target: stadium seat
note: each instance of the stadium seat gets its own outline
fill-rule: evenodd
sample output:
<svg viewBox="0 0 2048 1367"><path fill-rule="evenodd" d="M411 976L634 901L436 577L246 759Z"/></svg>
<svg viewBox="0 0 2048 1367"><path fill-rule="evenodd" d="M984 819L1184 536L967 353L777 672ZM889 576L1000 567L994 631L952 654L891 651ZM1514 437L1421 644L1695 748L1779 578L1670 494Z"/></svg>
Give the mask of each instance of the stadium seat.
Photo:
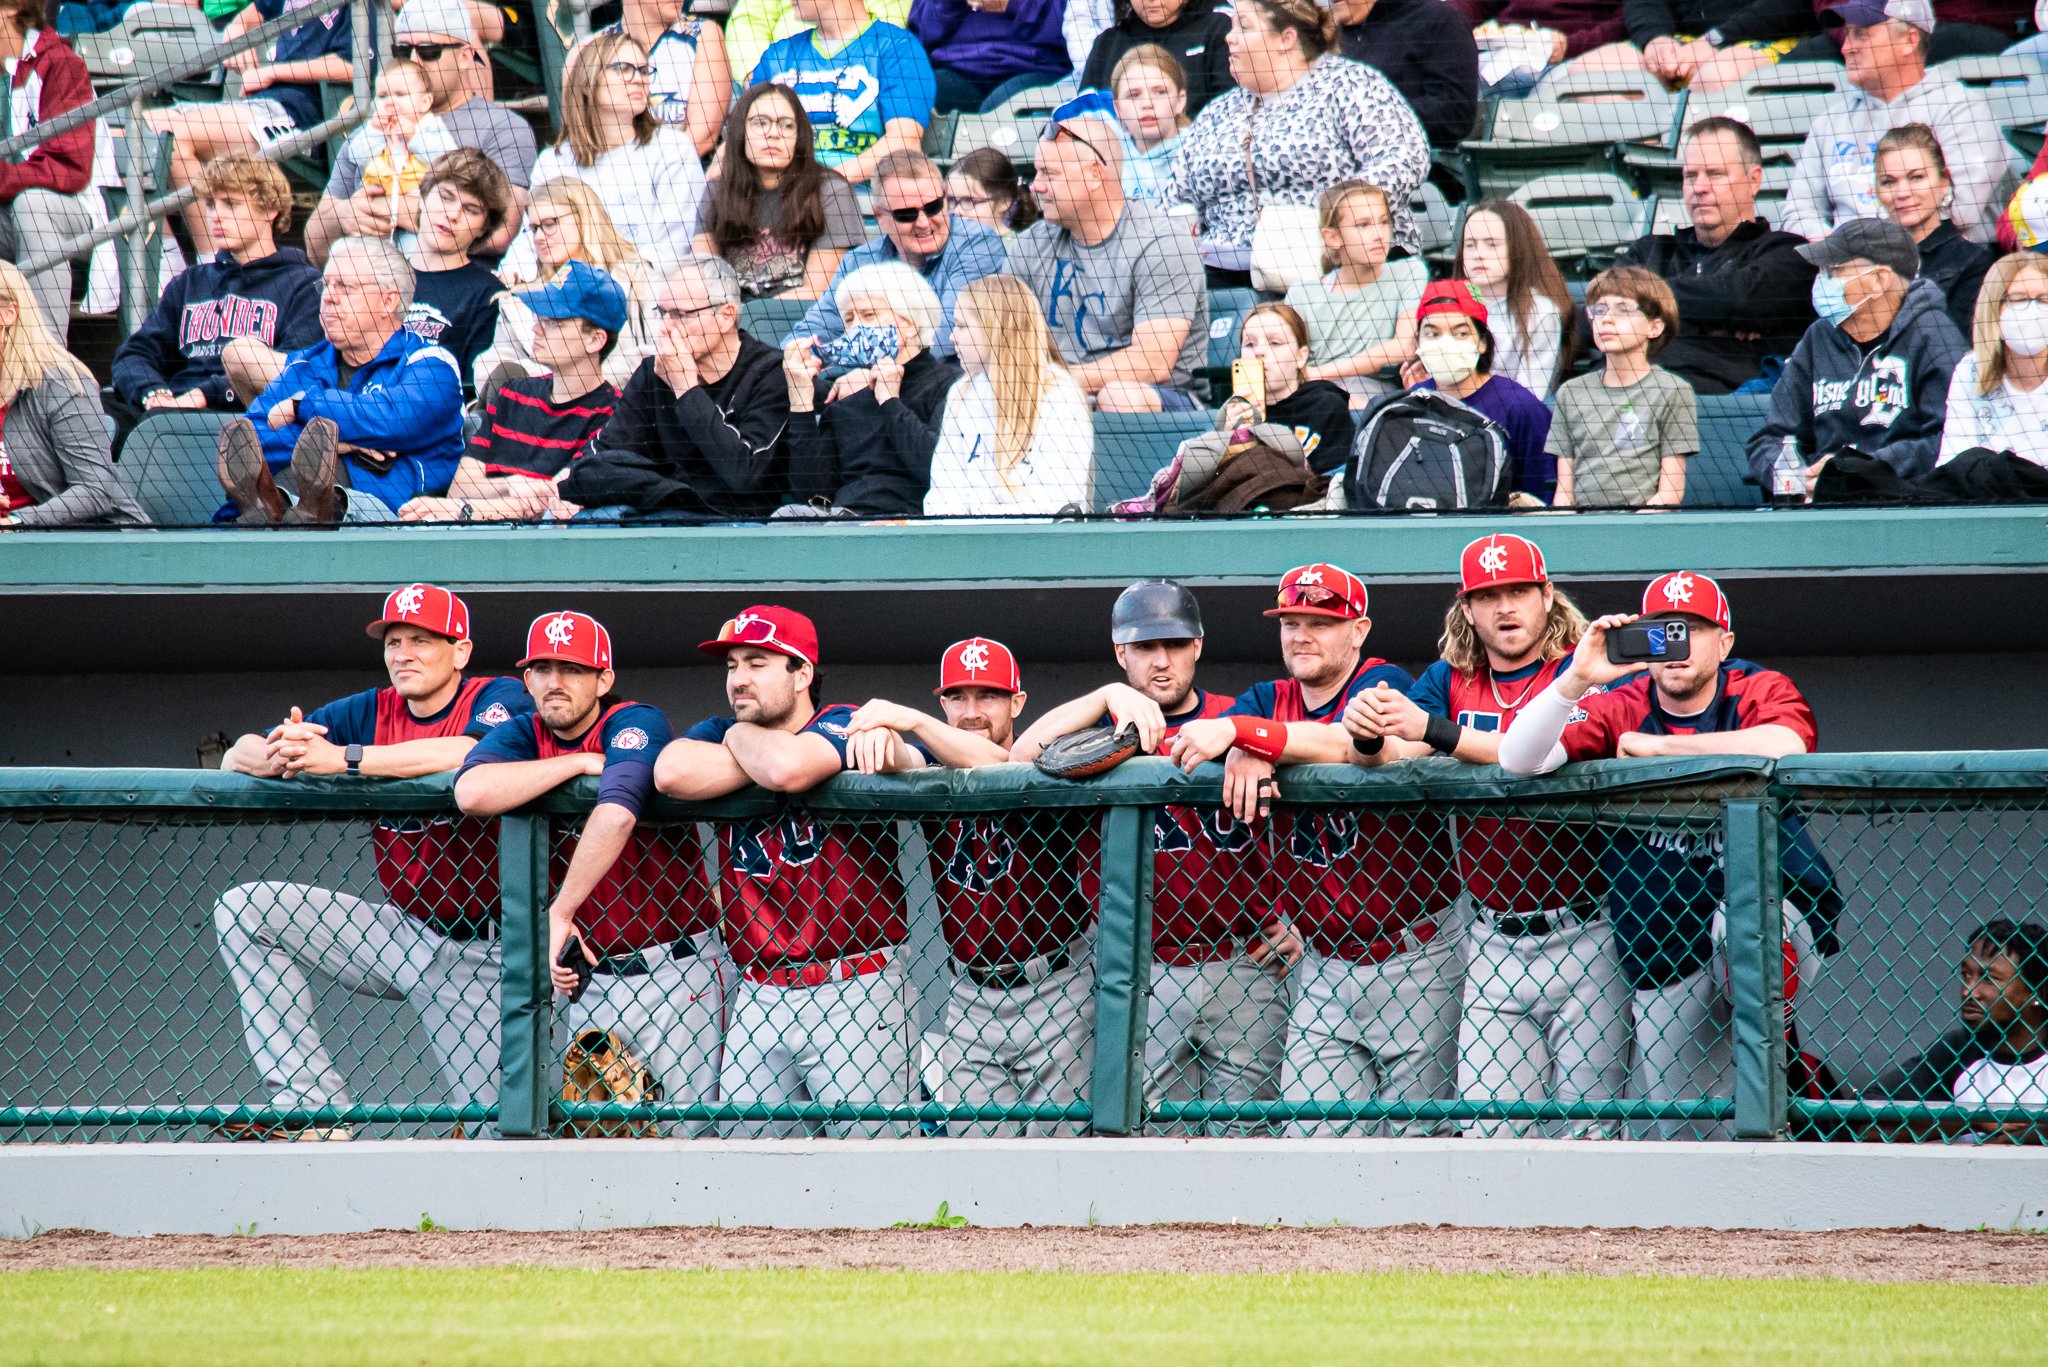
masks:
<svg viewBox="0 0 2048 1367"><path fill-rule="evenodd" d="M129 10L113 28L105 33L76 35L68 40L85 64L97 90L103 92L140 77L188 62L222 42L200 9L177 4L142 3ZM223 77L219 66L209 71L179 84L208 87L217 98Z"/></svg>
<svg viewBox="0 0 2048 1367"><path fill-rule="evenodd" d="M1792 63L1760 68L1729 88L1691 101L1687 116L1690 122L1712 116L1730 117L1748 125L1763 145L1766 167L1792 164L1814 122L1836 103L1848 86L1844 67L1834 63Z"/></svg>
<svg viewBox="0 0 2048 1367"><path fill-rule="evenodd" d="M816 301L777 296L749 301L742 308L741 325L758 340L770 345L779 347L792 329L804 316Z"/></svg>
<svg viewBox="0 0 2048 1367"><path fill-rule="evenodd" d="M119 255L123 298L138 297L146 301L145 314L159 296L161 284L162 244L166 220L159 218L151 220L148 238L142 257L143 265L141 280L131 280L130 259L123 242ZM146 196L154 197L169 188L173 137L169 132L156 135L154 155L146 157L142 169L143 188ZM120 187L102 187L102 193L110 216L117 218L128 210L129 137L125 136L110 138ZM108 124L126 127L127 113L107 116ZM139 292L133 296L128 293L131 289Z"/></svg>
<svg viewBox="0 0 2048 1367"><path fill-rule="evenodd" d="M1460 149L1460 166L1469 199L1505 195L1531 179L1552 174L1601 171L1613 168L1617 145L1672 140L1672 123L1682 107L1658 79L1642 71L1590 71L1568 66L1545 78L1526 98L1495 100L1482 137L1467 140Z"/></svg>
<svg viewBox="0 0 2048 1367"><path fill-rule="evenodd" d="M1170 462L1181 441L1212 429L1215 417L1205 410L1177 413L1097 413L1094 419L1095 457L1091 482L1091 507L1099 512L1117 500L1134 497L1146 491L1155 472Z"/></svg>
<svg viewBox="0 0 2048 1367"><path fill-rule="evenodd" d="M1022 91L992 113L959 115L946 157L933 156L944 165L982 147L993 147L1007 154L1022 171L1032 163L1037 140L1054 109L1079 94L1078 79L1071 76L1055 84Z"/></svg>
<svg viewBox="0 0 2048 1367"><path fill-rule="evenodd" d="M1613 256L1647 230L1650 206L1636 199L1627 182L1617 175L1576 173L1544 176L1516 189L1509 198L1527 209L1541 231L1553 257L1563 266L1573 266L1585 275L1604 266Z"/></svg>
<svg viewBox="0 0 2048 1367"><path fill-rule="evenodd" d="M1700 450L1688 464L1684 507L1760 507L1763 496L1749 469L1746 451L1747 440L1762 426L1772 396L1765 394L1700 395L1696 404Z"/></svg>
<svg viewBox="0 0 2048 1367"><path fill-rule="evenodd" d="M1441 187L1426 180L1410 201L1411 213L1421 234L1421 254L1426 258L1448 258L1454 252L1460 219L1459 210L1451 205Z"/></svg>
<svg viewBox="0 0 2048 1367"><path fill-rule="evenodd" d="M149 414L131 433L115 468L122 482L158 527L206 526L226 501L215 473L218 431L235 415L218 411L160 410Z"/></svg>
<svg viewBox="0 0 2048 1367"><path fill-rule="evenodd" d="M1985 101L2001 128L2037 126L2048 112L2048 70L2024 55L2000 54L1959 58L1942 64L1940 68Z"/></svg>
<svg viewBox="0 0 2048 1367"><path fill-rule="evenodd" d="M1239 355L1238 333L1245 315L1261 301L1258 292L1249 288L1222 288L1209 291L1209 333L1206 363L1210 371L1223 371L1223 383L1227 390L1229 366Z"/></svg>

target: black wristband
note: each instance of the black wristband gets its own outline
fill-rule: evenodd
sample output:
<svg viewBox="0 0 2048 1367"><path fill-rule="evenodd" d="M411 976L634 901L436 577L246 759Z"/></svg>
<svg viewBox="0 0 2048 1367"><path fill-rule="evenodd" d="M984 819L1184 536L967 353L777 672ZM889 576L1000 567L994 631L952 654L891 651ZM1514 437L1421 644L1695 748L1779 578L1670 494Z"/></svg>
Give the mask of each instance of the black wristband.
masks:
<svg viewBox="0 0 2048 1367"><path fill-rule="evenodd" d="M1378 754L1382 750L1384 742L1382 737L1362 738L1354 735L1351 739L1352 748L1359 754L1369 756Z"/></svg>
<svg viewBox="0 0 2048 1367"><path fill-rule="evenodd" d="M1449 755L1455 751L1461 738L1463 727L1441 716L1429 715L1426 720L1423 740L1432 750Z"/></svg>

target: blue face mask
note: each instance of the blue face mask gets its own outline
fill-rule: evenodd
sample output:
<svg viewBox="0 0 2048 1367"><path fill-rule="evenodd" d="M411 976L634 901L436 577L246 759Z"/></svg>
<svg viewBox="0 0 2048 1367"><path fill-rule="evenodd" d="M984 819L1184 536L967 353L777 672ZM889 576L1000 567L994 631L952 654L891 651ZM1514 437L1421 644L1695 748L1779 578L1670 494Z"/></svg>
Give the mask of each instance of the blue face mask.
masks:
<svg viewBox="0 0 2048 1367"><path fill-rule="evenodd" d="M882 358L896 359L900 353L900 341L893 325L863 325L853 326L829 341L814 344L814 348L828 367L854 369L870 368Z"/></svg>
<svg viewBox="0 0 2048 1367"><path fill-rule="evenodd" d="M1817 276L1812 287L1811 298L1816 314L1823 320L1838 327L1845 323L1861 305L1852 305L1847 301L1845 283L1826 273Z"/></svg>

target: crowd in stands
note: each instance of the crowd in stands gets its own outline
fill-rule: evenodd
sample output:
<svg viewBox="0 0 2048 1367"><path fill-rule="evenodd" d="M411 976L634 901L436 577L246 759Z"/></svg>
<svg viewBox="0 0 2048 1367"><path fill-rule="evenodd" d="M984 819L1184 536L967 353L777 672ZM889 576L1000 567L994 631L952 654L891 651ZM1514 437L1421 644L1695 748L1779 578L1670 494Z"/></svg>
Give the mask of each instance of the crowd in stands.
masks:
<svg viewBox="0 0 2048 1367"><path fill-rule="evenodd" d="M1771 395L1746 453L1751 478L1783 502L2038 496L2048 478L2048 390L2042 390L2048 150L2030 170L2007 144L2008 125L1943 60L2005 51L2038 63L2048 51L2013 0L1751 0L1503 0L914 0L743 0L722 24L672 0L628 0L568 53L551 140L494 95L490 47L533 18L463 0L407 0L391 27L365 122L334 147L330 177L294 248L289 187L266 149L322 122L323 85L352 78L350 10L315 15L270 46L229 57L231 99L170 103L147 117L170 141L170 182L194 193L179 226L195 255L116 354L99 424L61 424L33 482L0 459L1 526L146 521L127 501L89 496L150 412L175 407L246 415L220 437L221 521L282 522L1049 515L1093 509L1099 488L1094 414L1213 412L1229 432L1282 424L1303 483L1328 482L1317 509L1442 506L1368 477L1392 413L1431 409L1499 447L1503 474L1461 506L1665 507L1681 502L1700 442L1696 396ZM1481 123L1481 99L1524 100L1575 71L1623 72L1704 98L1785 61L1840 62L1843 84L1799 144L1763 140L1735 114L1693 105L1674 149L1683 222L1591 256L1555 249L1524 202L1467 192L1449 166ZM0 163L0 257L28 266L105 221L115 129L89 122ZM92 79L61 34L109 28L122 7L0 0L0 51L12 64L9 130L32 127L92 99ZM1052 85L1044 126L923 151L935 121L991 114ZM28 297L61 347L72 317L70 265L29 273ZM210 13L228 38L285 13L284 0ZM766 300L809 304L801 319L756 336L744 322ZM1455 232L1426 240L1420 196L1458 199ZM1226 383L1210 344L1235 330L1242 360Z"/></svg>

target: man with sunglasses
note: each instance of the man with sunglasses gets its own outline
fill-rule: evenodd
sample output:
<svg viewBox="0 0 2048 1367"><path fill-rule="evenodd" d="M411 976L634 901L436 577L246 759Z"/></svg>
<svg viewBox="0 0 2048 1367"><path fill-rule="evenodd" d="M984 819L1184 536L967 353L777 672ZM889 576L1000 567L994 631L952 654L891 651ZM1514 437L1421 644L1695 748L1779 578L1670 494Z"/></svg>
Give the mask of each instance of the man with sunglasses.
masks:
<svg viewBox="0 0 2048 1367"><path fill-rule="evenodd" d="M874 212L883 236L847 252L827 289L783 343L785 347L810 339L829 340L845 330L837 299L839 285L865 266L897 260L919 271L940 298L945 321L929 347L935 356L948 359L955 354L951 336L955 304L960 290L975 280L1004 270L1005 246L999 234L981 224L949 213L943 178L935 163L920 150L892 151L877 164L874 176Z"/></svg>

